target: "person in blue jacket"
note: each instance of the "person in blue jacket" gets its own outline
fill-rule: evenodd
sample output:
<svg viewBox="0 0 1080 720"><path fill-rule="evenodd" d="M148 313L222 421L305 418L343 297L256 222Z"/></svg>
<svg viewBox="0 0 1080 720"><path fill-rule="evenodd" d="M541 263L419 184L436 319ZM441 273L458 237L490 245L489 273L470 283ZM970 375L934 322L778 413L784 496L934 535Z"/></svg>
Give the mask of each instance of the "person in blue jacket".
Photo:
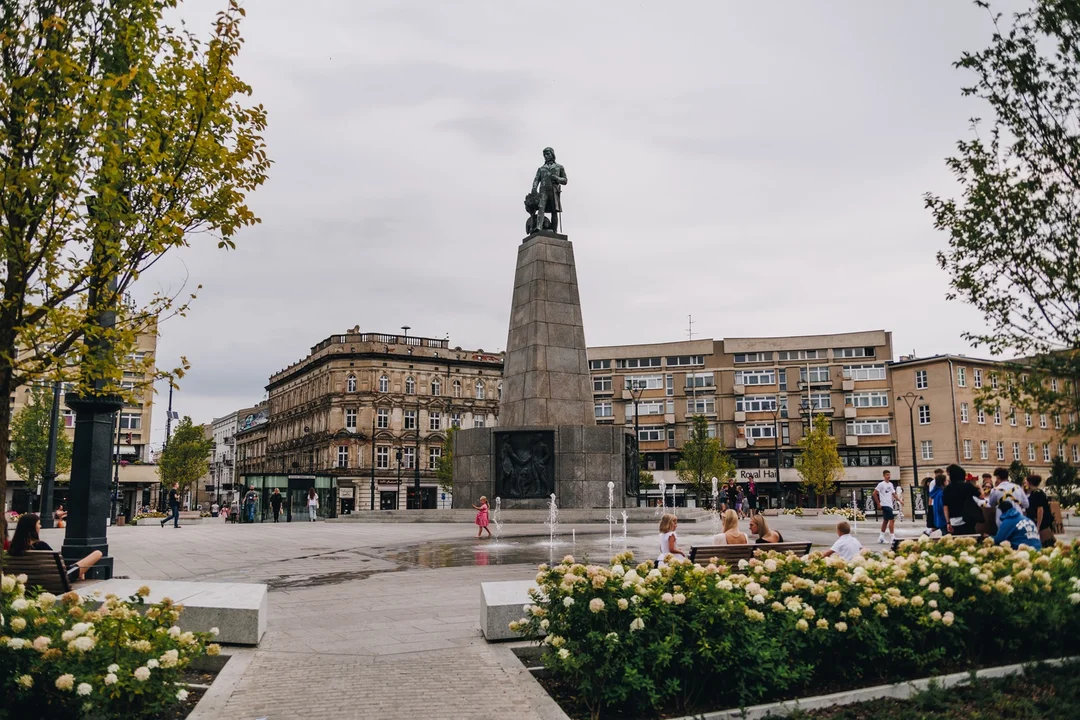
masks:
<svg viewBox="0 0 1080 720"><path fill-rule="evenodd" d="M945 490L944 473L932 479L927 478L926 483L929 489L931 527L940 530L943 534L947 532L947 521L945 504L944 499L944 488Z"/></svg>
<svg viewBox="0 0 1080 720"><path fill-rule="evenodd" d="M1023 544L1037 550L1042 549L1039 535L1039 531L1034 522L1025 516L1008 500L1003 500L998 504L1001 511L1001 520L998 531L994 538L995 545L1007 540L1014 549Z"/></svg>

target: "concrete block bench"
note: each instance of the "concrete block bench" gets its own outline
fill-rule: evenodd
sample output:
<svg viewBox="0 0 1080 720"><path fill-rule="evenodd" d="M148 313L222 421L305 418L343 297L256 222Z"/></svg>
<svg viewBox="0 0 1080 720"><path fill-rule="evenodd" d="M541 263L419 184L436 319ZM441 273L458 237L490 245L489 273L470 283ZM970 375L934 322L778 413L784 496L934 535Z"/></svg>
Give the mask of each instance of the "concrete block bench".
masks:
<svg viewBox="0 0 1080 720"><path fill-rule="evenodd" d="M524 637L509 630L509 622L519 620L524 616L523 606L533 603L528 592L537 587L533 580L521 581L485 582L481 584L480 628L487 641L508 640L520 640Z"/></svg>
<svg viewBox="0 0 1080 720"><path fill-rule="evenodd" d="M139 587L146 585L152 590L146 600L148 604L158 603L165 597L184 606L178 625L184 630L207 632L215 626L220 630L217 641L223 644L246 645L257 645L266 631L268 610L267 586L263 584L245 583L212 583L154 580L131 580L113 579L78 587L78 593L88 600L102 599L109 592L125 599L134 595ZM100 593L100 598L94 598L93 593Z"/></svg>

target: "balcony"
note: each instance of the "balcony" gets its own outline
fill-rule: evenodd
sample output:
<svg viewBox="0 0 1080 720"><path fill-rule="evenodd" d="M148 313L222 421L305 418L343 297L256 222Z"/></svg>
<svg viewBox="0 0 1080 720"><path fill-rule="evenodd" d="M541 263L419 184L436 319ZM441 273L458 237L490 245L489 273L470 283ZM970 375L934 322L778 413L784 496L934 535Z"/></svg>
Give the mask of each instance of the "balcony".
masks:
<svg viewBox="0 0 1080 720"><path fill-rule="evenodd" d="M734 387L734 394L741 395L745 394L745 385L737 384Z"/></svg>
<svg viewBox="0 0 1080 720"><path fill-rule="evenodd" d="M845 444L848 446L858 446L859 442L859 437L856 435L845 435Z"/></svg>
<svg viewBox="0 0 1080 720"><path fill-rule="evenodd" d="M745 422L746 418L746 412L742 411L735 411L734 416L734 422Z"/></svg>
<svg viewBox="0 0 1080 720"><path fill-rule="evenodd" d="M857 408L853 407L844 407L844 417L848 419L857 418Z"/></svg>

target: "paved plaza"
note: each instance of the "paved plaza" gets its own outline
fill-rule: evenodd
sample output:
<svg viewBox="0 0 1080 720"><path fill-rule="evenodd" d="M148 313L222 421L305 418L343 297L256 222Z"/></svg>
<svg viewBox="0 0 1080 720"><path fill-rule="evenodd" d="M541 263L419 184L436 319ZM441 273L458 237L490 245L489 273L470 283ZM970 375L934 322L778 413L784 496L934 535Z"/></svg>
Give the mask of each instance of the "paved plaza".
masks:
<svg viewBox="0 0 1080 720"><path fill-rule="evenodd" d="M489 644L479 635L479 584L485 581L532 579L537 563L569 553L599 562L609 557L607 525L559 526L560 545L553 550L542 545L549 531L545 525L505 525L500 543L474 540L475 526L467 524L384 524L348 522L291 523L247 525L205 525L180 528L111 527L109 552L116 557L115 573L133 578L231 582L260 582L269 584L269 630L257 649L238 649L195 718L283 719L288 718L534 718L546 720L566 717L513 657L507 644ZM832 543L835 517L782 517L769 519L788 539L809 540L822 547ZM651 525L630 525L625 545L616 531L615 553L629 546L641 560L655 555L656 535ZM681 545L703 544L713 525L697 523L680 527ZM876 548L876 524L858 523L859 536L865 545ZM43 537L56 548L62 544L62 530L46 530ZM906 522L897 531L915 536L922 525Z"/></svg>

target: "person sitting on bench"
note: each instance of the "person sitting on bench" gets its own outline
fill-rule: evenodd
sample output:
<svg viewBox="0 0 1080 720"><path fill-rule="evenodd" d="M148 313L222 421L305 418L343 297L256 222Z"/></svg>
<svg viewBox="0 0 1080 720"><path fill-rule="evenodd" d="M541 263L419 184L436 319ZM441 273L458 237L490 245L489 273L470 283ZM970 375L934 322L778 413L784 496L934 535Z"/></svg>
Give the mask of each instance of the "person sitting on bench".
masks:
<svg viewBox="0 0 1080 720"><path fill-rule="evenodd" d="M766 521L759 513L751 517L750 522L749 529L751 533L758 536L755 544L763 544L784 543L782 535L777 531L770 530Z"/></svg>
<svg viewBox="0 0 1080 720"><path fill-rule="evenodd" d="M20 517L13 535L9 552L13 556L21 556L30 551L53 551L49 545L40 539L41 526L39 516L32 513L28 513ZM78 580L84 580L86 571L102 558L102 553L96 550L85 557L67 567L67 575L72 576L78 575Z"/></svg>

